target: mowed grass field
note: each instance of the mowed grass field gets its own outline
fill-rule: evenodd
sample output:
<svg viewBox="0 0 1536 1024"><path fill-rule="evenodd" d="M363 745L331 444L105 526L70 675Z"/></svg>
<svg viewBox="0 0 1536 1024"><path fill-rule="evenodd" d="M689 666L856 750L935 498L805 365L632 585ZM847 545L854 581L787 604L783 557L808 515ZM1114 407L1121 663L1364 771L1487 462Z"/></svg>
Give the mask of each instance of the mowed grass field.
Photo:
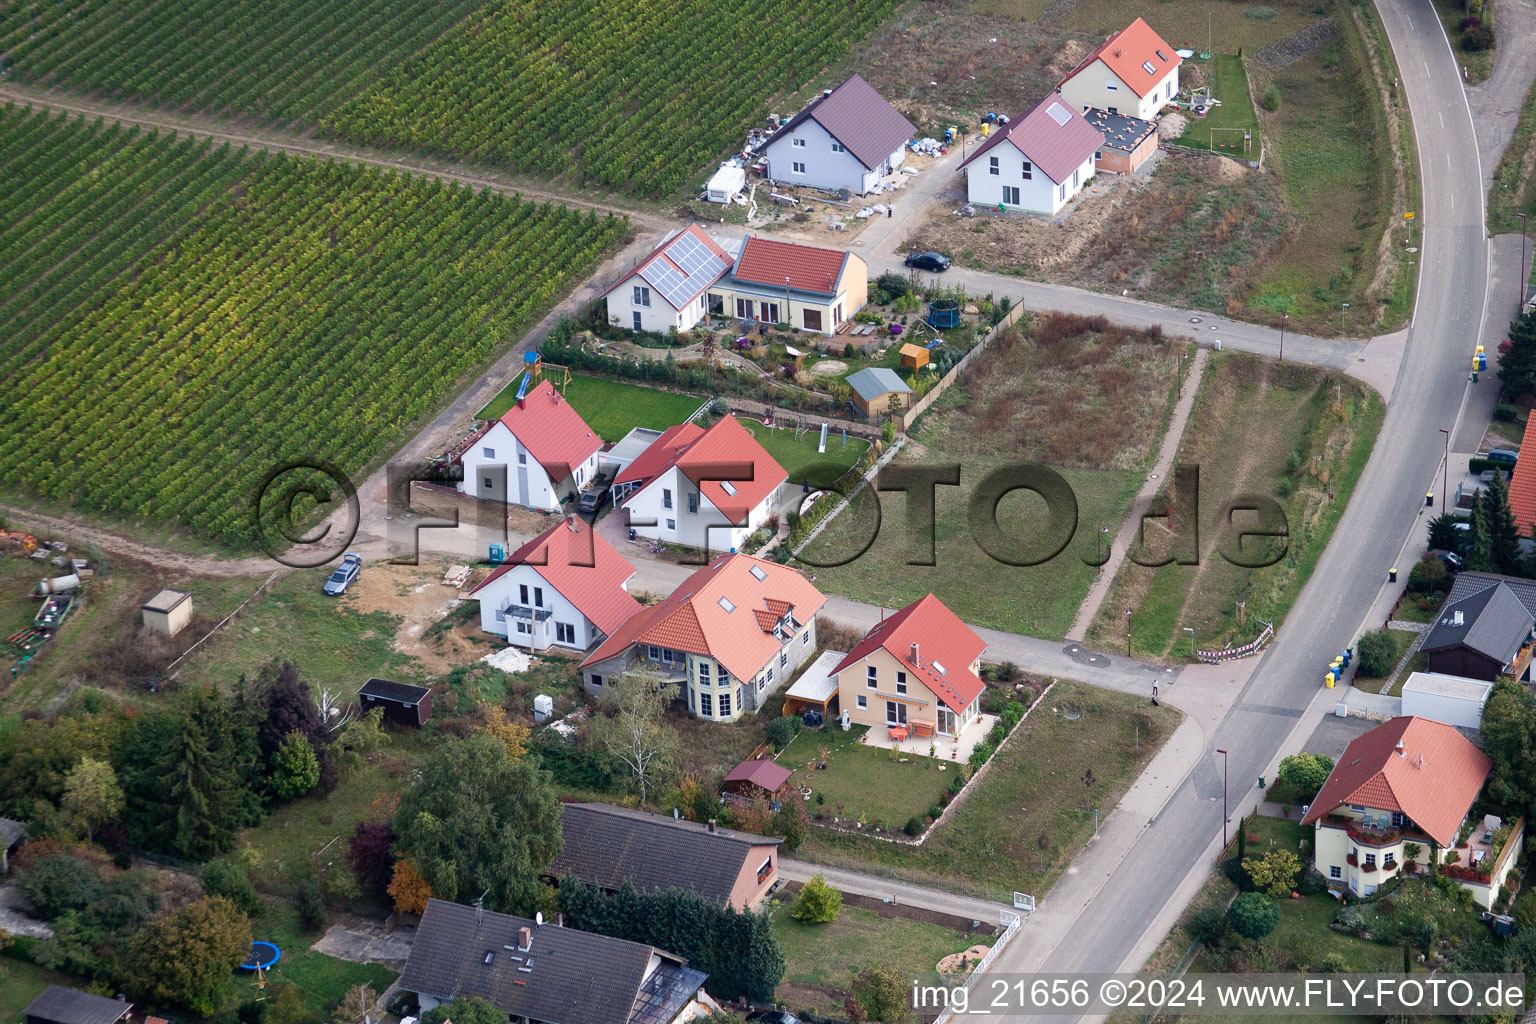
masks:
<svg viewBox="0 0 1536 1024"><path fill-rule="evenodd" d="M571 405L604 441L618 441L636 426L660 431L684 421L705 401L704 397L663 391L610 379L574 374L563 390ZM481 419L498 419L513 407L522 378L521 374L516 377L476 415Z"/></svg>
<svg viewBox="0 0 1536 1024"><path fill-rule="evenodd" d="M256 506L268 473L320 460L357 479L439 406L470 371L488 360L631 232L627 221L347 165L236 151L132 129L38 114L10 105L0 111L0 216L8 228L0 247L0 350L11 382L0 410L0 489L181 530L246 551L257 535Z"/></svg>
<svg viewBox="0 0 1536 1024"><path fill-rule="evenodd" d="M1274 618L1277 627L1305 584L1353 492L1380 427L1385 408L1375 394L1353 380L1313 368L1276 363L1248 355L1225 353L1211 357L1177 461L1199 467L1200 564L1148 567L1125 561L1090 633L1089 641L1111 649L1124 644L1123 608L1132 608L1133 647L1137 654L1184 659L1188 653L1186 626L1194 628L1197 646L1207 649L1241 645L1257 635L1261 622ZM1217 552L1223 541L1222 513L1228 500L1245 493L1273 497L1284 511L1289 535L1284 555L1266 568L1246 568L1229 562ZM1148 526L1149 553L1157 557L1169 550L1166 529ZM1244 541L1245 560L1270 551L1266 541ZM1244 623L1238 623L1238 602L1244 602Z"/></svg>
<svg viewBox="0 0 1536 1024"><path fill-rule="evenodd" d="M1234 54L1216 53L1209 62L1200 62L1199 66L1207 75L1214 77L1214 96L1221 104L1210 108L1205 117L1190 117L1185 130L1178 140L1181 145L1196 148L1207 148L1223 154L1257 160L1262 148L1262 138L1254 108L1248 76L1242 58ZM1244 147L1242 131L1251 135L1251 146Z"/></svg>

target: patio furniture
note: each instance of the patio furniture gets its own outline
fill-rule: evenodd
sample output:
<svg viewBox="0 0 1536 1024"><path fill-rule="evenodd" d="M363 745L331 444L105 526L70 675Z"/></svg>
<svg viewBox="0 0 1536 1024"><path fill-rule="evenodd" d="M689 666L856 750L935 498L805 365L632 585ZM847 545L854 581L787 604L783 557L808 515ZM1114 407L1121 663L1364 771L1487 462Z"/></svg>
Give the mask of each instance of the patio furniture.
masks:
<svg viewBox="0 0 1536 1024"><path fill-rule="evenodd" d="M927 738L934 736L934 729L932 725L928 723L918 722L911 725L913 733L918 737Z"/></svg>
<svg viewBox="0 0 1536 1024"><path fill-rule="evenodd" d="M899 741L906 739L909 733L908 727L904 726L894 726L888 729L888 738Z"/></svg>
<svg viewBox="0 0 1536 1024"><path fill-rule="evenodd" d="M1484 858L1487 851L1483 850L1476 850L1472 852L1471 863L1475 865L1481 862Z"/></svg>

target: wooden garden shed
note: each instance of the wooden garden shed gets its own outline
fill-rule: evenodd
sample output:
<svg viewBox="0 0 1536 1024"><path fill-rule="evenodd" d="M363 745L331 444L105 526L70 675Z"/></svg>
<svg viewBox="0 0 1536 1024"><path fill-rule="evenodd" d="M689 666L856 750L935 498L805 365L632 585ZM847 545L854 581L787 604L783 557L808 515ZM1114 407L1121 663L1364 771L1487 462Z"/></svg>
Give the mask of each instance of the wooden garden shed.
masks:
<svg viewBox="0 0 1536 1024"><path fill-rule="evenodd" d="M930 361L930 351L919 345L911 343L905 343L900 349L900 365L905 368L917 371L928 365Z"/></svg>

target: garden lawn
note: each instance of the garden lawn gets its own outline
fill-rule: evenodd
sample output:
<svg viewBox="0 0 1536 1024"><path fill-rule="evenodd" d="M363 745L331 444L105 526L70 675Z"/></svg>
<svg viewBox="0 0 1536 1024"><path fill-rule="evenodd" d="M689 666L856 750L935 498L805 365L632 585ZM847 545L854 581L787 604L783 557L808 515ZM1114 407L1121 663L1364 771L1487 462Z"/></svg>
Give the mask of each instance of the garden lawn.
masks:
<svg viewBox="0 0 1536 1024"><path fill-rule="evenodd" d="M39 967L29 962L0 956L0 1024L21 1024L25 1008L50 985L77 987L80 983L80 979Z"/></svg>
<svg viewBox="0 0 1536 1024"><path fill-rule="evenodd" d="M1178 140L1179 144L1192 148L1211 149L1226 155L1258 160L1262 142L1243 58L1234 54L1216 53L1211 62L1196 62L1208 73L1214 64L1215 78L1215 97L1221 104L1209 109L1205 118L1190 116L1185 131ZM1239 130L1250 132L1253 144L1250 151L1245 151Z"/></svg>
<svg viewBox="0 0 1536 1024"><path fill-rule="evenodd" d="M618 441L636 426L660 431L684 421L705 401L705 397L658 390L616 380L573 374L569 385L564 389L565 397L593 430L605 441ZM521 378L519 374L476 415L481 419L498 419L513 406Z"/></svg>
<svg viewBox="0 0 1536 1024"><path fill-rule="evenodd" d="M1426 601L1421 604L1420 600L1413 595L1407 595L1394 612L1392 618L1397 620L1427 624L1434 622L1437 617L1443 598L1438 596Z"/></svg>
<svg viewBox="0 0 1536 1024"><path fill-rule="evenodd" d="M1393 668L1417 638L1419 634L1408 630L1390 629L1386 632L1396 646L1392 664ZM1386 676L1377 677L1362 676L1361 679L1382 679Z"/></svg>
<svg viewBox="0 0 1536 1024"><path fill-rule="evenodd" d="M376 995L382 994L397 977L396 973L380 965L355 963L312 951L309 947L322 936L323 931L305 932L298 921L296 909L285 903L268 903L262 915L252 922L253 939L273 942L282 950L281 959L272 970L265 972L269 987L278 981L290 983L303 991L310 1010L325 1011L344 997L349 989L358 984L369 984ZM236 1000L250 999L254 994L254 980L251 972L237 971L232 981L232 994Z"/></svg>
<svg viewBox="0 0 1536 1024"><path fill-rule="evenodd" d="M1305 0L1270 0L1264 5L1239 2L1208 3L1203 0L1166 0L1140 12L1152 28L1174 47L1187 47L1200 52L1236 53L1240 49L1247 52L1286 37L1318 19L1316 3ZM1090 34L1096 42L1125 27L1134 15L1118 0L1078 0L1062 18L1067 27ZM1192 63L1203 66L1208 63L1196 59Z"/></svg>
<svg viewBox="0 0 1536 1024"><path fill-rule="evenodd" d="M977 945L991 945L996 938L979 934L968 936L938 925L899 917L884 918L869 910L844 906L836 920L823 924L805 924L791 917L792 902L773 912L773 931L785 954L786 970L777 998L799 1009L813 1001L826 1003L815 1008L841 1015L842 998L825 991L825 986L846 994L861 971L874 966L894 967L903 977L920 978L932 974L941 958Z"/></svg>
<svg viewBox="0 0 1536 1024"><path fill-rule="evenodd" d="M1009 737L983 779L952 818L930 832L921 848L811 828L798 855L805 859L1009 902L1013 891L1046 894L1091 837L1095 826L1091 805L1108 814L1183 718L1171 706L1150 707L1144 697L1099 690L1066 680L1057 684ZM1069 721L1054 709L1075 708L1081 717ZM1085 785L1085 772L1092 769L1092 786Z"/></svg>
<svg viewBox="0 0 1536 1024"><path fill-rule="evenodd" d="M810 809L836 814L839 803L842 807L841 817L880 824L888 830L899 829L912 817L923 817L931 806L937 805L959 766L932 758L903 754L894 760L889 749L861 744L866 727L855 727L846 732L839 729L802 731L776 759L780 765L796 770L790 784L812 789ZM818 760L818 748L825 745L829 751L826 769L807 773L806 764ZM824 802L817 801L817 793L824 797Z"/></svg>
<svg viewBox="0 0 1536 1024"><path fill-rule="evenodd" d="M793 430L783 427L769 428L754 420L739 418L741 423L788 473L790 484L801 484L808 478L811 489L829 487L848 471L869 447L869 442L854 436L848 437L845 444L841 431L828 430L826 453L818 453L820 438L820 422L809 413L806 420L812 427L797 439Z"/></svg>

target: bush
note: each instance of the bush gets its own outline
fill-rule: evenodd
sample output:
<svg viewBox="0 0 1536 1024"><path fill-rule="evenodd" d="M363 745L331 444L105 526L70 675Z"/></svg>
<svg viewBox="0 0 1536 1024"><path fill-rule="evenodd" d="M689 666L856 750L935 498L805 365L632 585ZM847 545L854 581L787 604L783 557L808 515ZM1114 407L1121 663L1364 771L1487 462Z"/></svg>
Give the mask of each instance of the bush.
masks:
<svg viewBox="0 0 1536 1024"><path fill-rule="evenodd" d="M262 908L262 904L244 868L228 860L221 859L208 862L200 871L199 879L204 892L209 896L221 896L227 899L240 911L248 916L257 916Z"/></svg>
<svg viewBox="0 0 1536 1024"><path fill-rule="evenodd" d="M768 739L774 744L776 750L783 750L804 728L803 720L795 716L781 716L770 721L766 730Z"/></svg>
<svg viewBox="0 0 1536 1024"><path fill-rule="evenodd" d="M1275 112L1281 107L1281 94L1278 85L1272 84L1267 87L1262 95L1261 103L1264 109L1270 112Z"/></svg>
<svg viewBox="0 0 1536 1024"><path fill-rule="evenodd" d="M923 831L924 825L923 819L920 816L914 815L909 818L904 826L903 831L909 836L917 836Z"/></svg>
<svg viewBox="0 0 1536 1024"><path fill-rule="evenodd" d="M937 803L930 806L927 813L929 817L936 821L943 815L943 806Z"/></svg>
<svg viewBox="0 0 1536 1024"><path fill-rule="evenodd" d="M893 272L887 272L880 275L874 283L874 287L892 297L908 295L912 289L911 281L904 275Z"/></svg>
<svg viewBox="0 0 1536 1024"><path fill-rule="evenodd" d="M327 915L324 902L323 888L318 877L312 874L301 878L296 887L295 895L300 924L305 931L318 931L327 925Z"/></svg>
<svg viewBox="0 0 1536 1024"><path fill-rule="evenodd" d="M1271 933L1279 921L1280 913L1278 905L1269 896L1256 892L1247 892L1238 896L1228 911L1228 921L1235 932L1251 940L1261 939Z"/></svg>
<svg viewBox="0 0 1536 1024"><path fill-rule="evenodd" d="M1217 941L1224 935L1227 929L1227 918L1225 909L1219 905L1212 905L1195 912L1185 924L1185 929L1192 939L1203 942L1210 943Z"/></svg>
<svg viewBox="0 0 1536 1024"><path fill-rule="evenodd" d="M1445 564L1438 556L1426 553L1414 566L1410 572L1407 587L1408 593L1436 596L1449 590L1451 583L1450 575Z"/></svg>
<svg viewBox="0 0 1536 1024"><path fill-rule="evenodd" d="M1357 644L1358 671L1360 675L1375 678L1385 677L1393 670L1397 657L1396 643L1386 629L1363 635Z"/></svg>
<svg viewBox="0 0 1536 1024"><path fill-rule="evenodd" d="M1239 858L1233 857L1223 862L1222 867L1223 872L1234 885L1242 892L1252 892L1256 887L1243 864Z"/></svg>
<svg viewBox="0 0 1536 1024"><path fill-rule="evenodd" d="M65 855L57 855L37 862L22 872L19 887L20 893L40 919L51 921L66 911L79 911L99 899L102 893L102 886L95 869L81 860Z"/></svg>
<svg viewBox="0 0 1536 1024"><path fill-rule="evenodd" d="M1495 41L1493 29L1488 24L1480 24L1464 33L1461 42L1461 48L1468 52L1482 52L1492 49Z"/></svg>

